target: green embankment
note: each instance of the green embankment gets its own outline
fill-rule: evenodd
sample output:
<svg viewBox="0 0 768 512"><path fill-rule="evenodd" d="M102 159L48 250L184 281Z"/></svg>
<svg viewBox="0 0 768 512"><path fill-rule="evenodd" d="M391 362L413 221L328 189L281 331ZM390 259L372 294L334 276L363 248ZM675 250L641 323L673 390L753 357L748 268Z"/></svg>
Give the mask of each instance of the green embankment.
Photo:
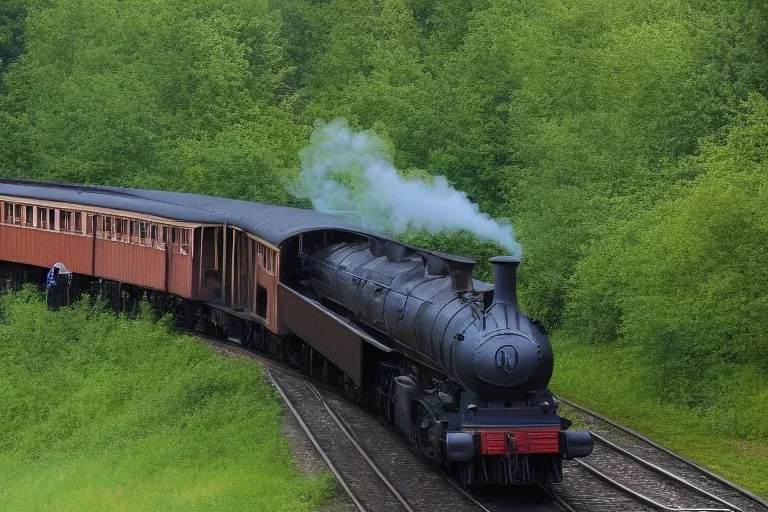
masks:
<svg viewBox="0 0 768 512"><path fill-rule="evenodd" d="M202 342L172 332L164 322L153 322L145 315L133 322L84 304L59 312L49 312L38 293L26 290L0 299L0 510L55 510L208 511L261 510L301 511L315 509L335 493L335 484L328 475L311 479L294 469L287 441L280 433L281 403L257 366L247 362L218 355Z"/></svg>
<svg viewBox="0 0 768 512"><path fill-rule="evenodd" d="M768 430L766 409L768 402L768 378L758 369L742 368L734 375L730 386L724 387L716 403L699 409L659 399L652 391L642 387L642 383L649 382L642 347L625 344L610 345L586 344L576 339L556 336L554 342L556 353L556 367L551 387L553 391L641 432L663 445L703 465L724 477L764 497L768 496Z"/></svg>

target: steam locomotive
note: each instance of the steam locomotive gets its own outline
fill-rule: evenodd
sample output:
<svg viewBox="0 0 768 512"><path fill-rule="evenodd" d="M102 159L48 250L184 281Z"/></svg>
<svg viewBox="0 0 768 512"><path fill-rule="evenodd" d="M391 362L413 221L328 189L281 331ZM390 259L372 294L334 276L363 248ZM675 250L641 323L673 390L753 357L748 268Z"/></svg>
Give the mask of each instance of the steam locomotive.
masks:
<svg viewBox="0 0 768 512"><path fill-rule="evenodd" d="M562 480L562 458L583 457L592 452L590 433L569 431L570 422L558 416L554 398L546 387L553 372L553 355L549 341L540 328L519 310L516 295L516 268L520 262L516 258L501 256L490 259L494 267L494 288L472 279L473 261L451 255L430 253L375 241L333 244L305 257L310 279L304 290L393 344L401 356L398 362L380 361L375 389L385 412L422 453L439 463L453 467L462 483L538 483Z"/></svg>
<svg viewBox="0 0 768 512"><path fill-rule="evenodd" d="M311 211L181 193L0 179L0 281L11 287L24 280L44 279L46 269L55 264L67 269L67 279L56 287L56 301L66 306L83 290L97 291L119 308L133 307L144 296L156 307L175 311L180 322L200 331L216 334L269 353L319 379L342 388L349 398L381 413L428 458L448 468L462 484L531 484L562 481L562 459L588 456L593 449L590 433L567 430L571 423L557 414L557 405L547 387L553 368L553 353L545 333L517 307L516 288L517 259L505 256L492 258L495 286L472 279L473 260L407 245L389 237L357 228L334 216Z"/></svg>

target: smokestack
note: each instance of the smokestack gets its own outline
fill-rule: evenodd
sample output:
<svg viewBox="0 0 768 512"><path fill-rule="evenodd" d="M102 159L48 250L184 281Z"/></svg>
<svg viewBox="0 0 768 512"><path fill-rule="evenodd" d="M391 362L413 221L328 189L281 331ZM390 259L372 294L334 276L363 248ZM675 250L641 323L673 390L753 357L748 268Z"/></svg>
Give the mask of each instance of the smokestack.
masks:
<svg viewBox="0 0 768 512"><path fill-rule="evenodd" d="M516 272L517 268L520 263L520 259L512 256L497 256L488 260L493 264L494 272L494 294L493 303L502 303L512 305L517 307L516 282Z"/></svg>

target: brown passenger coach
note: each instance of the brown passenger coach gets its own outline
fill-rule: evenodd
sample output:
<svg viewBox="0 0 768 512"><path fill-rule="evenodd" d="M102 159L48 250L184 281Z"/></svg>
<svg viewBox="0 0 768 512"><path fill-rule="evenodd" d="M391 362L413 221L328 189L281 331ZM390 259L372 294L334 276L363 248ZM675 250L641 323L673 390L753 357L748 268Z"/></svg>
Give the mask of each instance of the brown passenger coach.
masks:
<svg viewBox="0 0 768 512"><path fill-rule="evenodd" d="M322 239L331 240L340 233L353 229L338 218L309 211L181 193L8 180L0 180L0 260L45 268L61 263L71 272L203 302L262 324L275 333L287 331L278 314L278 280L281 258L280 245L288 245L295 259L306 232Z"/></svg>

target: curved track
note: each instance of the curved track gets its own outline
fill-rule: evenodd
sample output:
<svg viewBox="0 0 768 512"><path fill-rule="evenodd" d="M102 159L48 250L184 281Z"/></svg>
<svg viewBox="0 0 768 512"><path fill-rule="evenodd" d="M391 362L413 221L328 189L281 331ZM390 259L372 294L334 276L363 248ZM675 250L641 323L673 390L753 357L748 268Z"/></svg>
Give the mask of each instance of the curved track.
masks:
<svg viewBox="0 0 768 512"><path fill-rule="evenodd" d="M268 367L269 376L327 464L359 510L375 511L404 510L418 512L435 512L447 510L459 512L504 512L512 510L523 512L539 512L559 510L549 504L541 503L541 496L519 495L506 491L498 496L472 495L455 482L438 471L412 451L410 446L377 419L342 397L299 376L292 376Z"/></svg>
<svg viewBox="0 0 768 512"><path fill-rule="evenodd" d="M632 510L694 511L709 512L755 512L768 510L764 500L655 443L649 439L617 423L565 399L558 398L559 401L579 411L592 431L595 441L595 452L585 461L570 461L566 472L571 478L557 487L557 493L578 510L609 510L613 509ZM575 479L591 483L592 493L586 495L569 483Z"/></svg>
<svg viewBox="0 0 768 512"><path fill-rule="evenodd" d="M495 512L564 510L568 512L590 511L645 510L716 512L747 512L768 510L757 498L724 480L708 478L708 472L670 452L628 429L564 399L558 399L584 414L596 440L595 454L587 461L567 461L565 482L531 492L509 491L497 492L475 489L469 492L420 457L411 446L379 419L341 396L338 391L317 383L277 362L246 349L210 339L227 351L257 359L265 364L272 380L319 453L350 497L355 507L360 511L401 510L421 512L446 510ZM695 475L682 471L669 461L681 464Z"/></svg>
<svg viewBox="0 0 768 512"><path fill-rule="evenodd" d="M254 359L264 364L271 380L319 454L349 496L355 508L368 511L389 510L413 510L417 512L435 512L447 510L458 512L544 512L559 511L574 512L566 505L557 505L558 498L548 489L468 491L425 459L404 439L380 418L352 403L335 389L316 382L290 368L259 353L210 337L197 335L207 341L218 351Z"/></svg>
<svg viewBox="0 0 768 512"><path fill-rule="evenodd" d="M271 368L267 368L268 376L321 456L360 512L379 510L385 510L413 512L415 511L351 435L348 429L328 406L312 384L288 376ZM324 406L324 412L318 405Z"/></svg>

